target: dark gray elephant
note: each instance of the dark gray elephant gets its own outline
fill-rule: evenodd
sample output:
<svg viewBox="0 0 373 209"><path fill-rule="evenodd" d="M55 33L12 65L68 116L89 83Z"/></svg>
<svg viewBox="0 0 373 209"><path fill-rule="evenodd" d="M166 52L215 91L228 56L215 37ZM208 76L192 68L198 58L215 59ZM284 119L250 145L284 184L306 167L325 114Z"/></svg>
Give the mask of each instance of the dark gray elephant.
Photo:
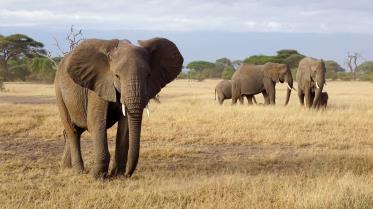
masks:
<svg viewBox="0 0 373 209"><path fill-rule="evenodd" d="M107 141L107 130L118 121L114 160L110 173L114 175L124 174L128 177L132 175L137 165L139 155L142 118L143 111L149 100L155 96L165 85L173 80L181 72L183 58L175 44L165 38L155 38L144 41L139 41L139 46L133 45L129 41L89 39L82 42L71 52L64 57L60 64L55 77L55 89L58 107L64 128L65 146L62 161L62 167L72 167L76 172L81 172L84 168L80 144L80 135L87 130L91 133L94 141L95 155L95 165L91 172L96 179L107 176L110 158Z"/></svg>
<svg viewBox="0 0 373 209"><path fill-rule="evenodd" d="M325 75L326 69L323 60L319 60L312 58L306 57L300 61L298 69L296 78L298 85L298 95L300 103L303 107L305 101L306 107L310 107L317 108L320 98L325 82Z"/></svg>
<svg viewBox="0 0 373 209"><path fill-rule="evenodd" d="M233 98L232 97L232 85L231 81L227 80L221 80L223 81L219 82L215 88L215 101L216 99L216 95L218 96L218 100L219 104L223 104L224 100ZM250 104L257 103L255 97L256 96L247 96L248 103ZM239 99L241 103L242 105L243 103L243 97L240 97Z"/></svg>
<svg viewBox="0 0 373 209"><path fill-rule="evenodd" d="M236 71L232 77L232 104L235 104L240 97L245 96L251 97L258 93L262 93L265 100L265 104L275 104L275 86L277 82L287 82L287 89L285 105L287 105L289 101L291 92L293 88L293 80L290 69L286 64L268 63L262 65L244 64Z"/></svg>

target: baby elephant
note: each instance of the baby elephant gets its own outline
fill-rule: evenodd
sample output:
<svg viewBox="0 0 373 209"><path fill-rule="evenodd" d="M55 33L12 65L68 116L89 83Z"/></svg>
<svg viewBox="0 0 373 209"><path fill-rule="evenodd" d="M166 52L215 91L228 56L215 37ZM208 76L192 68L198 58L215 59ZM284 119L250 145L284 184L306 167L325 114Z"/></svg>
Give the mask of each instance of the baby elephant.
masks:
<svg viewBox="0 0 373 209"><path fill-rule="evenodd" d="M223 104L224 100L233 98L232 97L231 90L231 81L227 80L222 80L222 81L218 83L215 89L215 101L216 99L216 95L218 95L218 100L219 104Z"/></svg>
<svg viewBox="0 0 373 209"><path fill-rule="evenodd" d="M320 96L320 98L317 108L321 108L326 109L328 101L328 93L326 92L322 92Z"/></svg>
<svg viewBox="0 0 373 209"><path fill-rule="evenodd" d="M222 80L222 81L218 83L215 89L215 101L216 99L216 95L218 95L218 100L219 104L223 104L224 100L228 99L232 99L232 84L230 80ZM253 104L253 103L257 104L255 97L256 96L248 96L248 95L246 96L249 104ZM243 104L243 95L241 95L241 96L239 99L240 103Z"/></svg>

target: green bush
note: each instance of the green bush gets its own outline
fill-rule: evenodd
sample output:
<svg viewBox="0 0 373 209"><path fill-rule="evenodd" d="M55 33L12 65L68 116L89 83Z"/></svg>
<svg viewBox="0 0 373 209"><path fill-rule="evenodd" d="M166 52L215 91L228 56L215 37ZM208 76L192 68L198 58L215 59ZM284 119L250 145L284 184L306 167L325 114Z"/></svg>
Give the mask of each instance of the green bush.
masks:
<svg viewBox="0 0 373 209"><path fill-rule="evenodd" d="M221 78L226 79L231 79L231 78L233 75L235 71L233 67L227 67L223 70Z"/></svg>
<svg viewBox="0 0 373 209"><path fill-rule="evenodd" d="M369 81L373 82L373 72L368 72L370 73L365 73L359 76L359 80L365 81Z"/></svg>

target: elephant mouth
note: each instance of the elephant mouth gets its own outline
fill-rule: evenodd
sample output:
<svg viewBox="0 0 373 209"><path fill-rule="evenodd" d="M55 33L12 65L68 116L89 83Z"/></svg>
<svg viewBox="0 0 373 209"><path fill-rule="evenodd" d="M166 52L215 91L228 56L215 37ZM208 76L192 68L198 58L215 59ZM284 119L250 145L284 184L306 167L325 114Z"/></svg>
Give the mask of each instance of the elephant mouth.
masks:
<svg viewBox="0 0 373 209"><path fill-rule="evenodd" d="M279 81L280 83L284 83L285 80L280 78Z"/></svg>

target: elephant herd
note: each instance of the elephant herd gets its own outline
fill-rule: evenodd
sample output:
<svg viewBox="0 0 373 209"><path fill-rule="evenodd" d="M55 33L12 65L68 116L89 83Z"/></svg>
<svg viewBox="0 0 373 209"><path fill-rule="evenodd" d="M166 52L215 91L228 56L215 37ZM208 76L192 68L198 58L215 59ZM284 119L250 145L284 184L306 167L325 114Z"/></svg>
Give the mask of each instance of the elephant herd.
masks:
<svg viewBox="0 0 373 209"><path fill-rule="evenodd" d="M150 99L154 98L164 86L176 78L181 71L183 63L183 57L174 43L164 38L154 38L140 42L136 45L127 40L111 40L89 39L83 41L62 59L58 67L55 78L55 90L57 104L63 126L63 134L65 142L61 165L62 168L70 168L80 174L84 169L84 165L81 150L80 139L83 132L89 131L94 141L94 168L90 171L94 177L99 179L114 176L123 175L129 178L135 170L139 159L140 141L143 111ZM275 104L275 86L277 82L287 82L286 105L289 101L290 95L293 85L293 81L289 66L282 64L268 63L264 65L249 65L245 64L232 76L232 82L224 81L218 85L216 90L221 104L224 99L232 98L232 102L236 103L238 99L242 102L245 95L250 103L255 102L255 94L262 93L266 104ZM306 100L306 105L317 107L322 96L322 91L325 81L325 67L323 61L306 58L300 62L297 76L299 97L302 105ZM115 142L115 153L110 171L109 170L110 155L108 150L107 129L111 127L116 123L118 124Z"/></svg>
<svg viewBox="0 0 373 209"><path fill-rule="evenodd" d="M264 96L264 105L275 105L276 93L275 87L278 82L282 83L287 82L287 87L285 105L288 104L292 90L296 90L293 86L293 78L289 66L285 64L267 63L263 65L243 64L233 75L231 81L225 80L219 82L215 88L215 100L217 94L219 104L223 104L224 100L228 99L232 99L232 104L236 104L238 99L242 105L245 96L250 104L256 103L255 95L260 93ZM298 95L300 104L310 108L315 108L317 109L321 107L326 108L328 100L328 96L327 92L322 92L325 82L325 65L323 61L307 57L300 61L296 77L296 79L298 86Z"/></svg>

